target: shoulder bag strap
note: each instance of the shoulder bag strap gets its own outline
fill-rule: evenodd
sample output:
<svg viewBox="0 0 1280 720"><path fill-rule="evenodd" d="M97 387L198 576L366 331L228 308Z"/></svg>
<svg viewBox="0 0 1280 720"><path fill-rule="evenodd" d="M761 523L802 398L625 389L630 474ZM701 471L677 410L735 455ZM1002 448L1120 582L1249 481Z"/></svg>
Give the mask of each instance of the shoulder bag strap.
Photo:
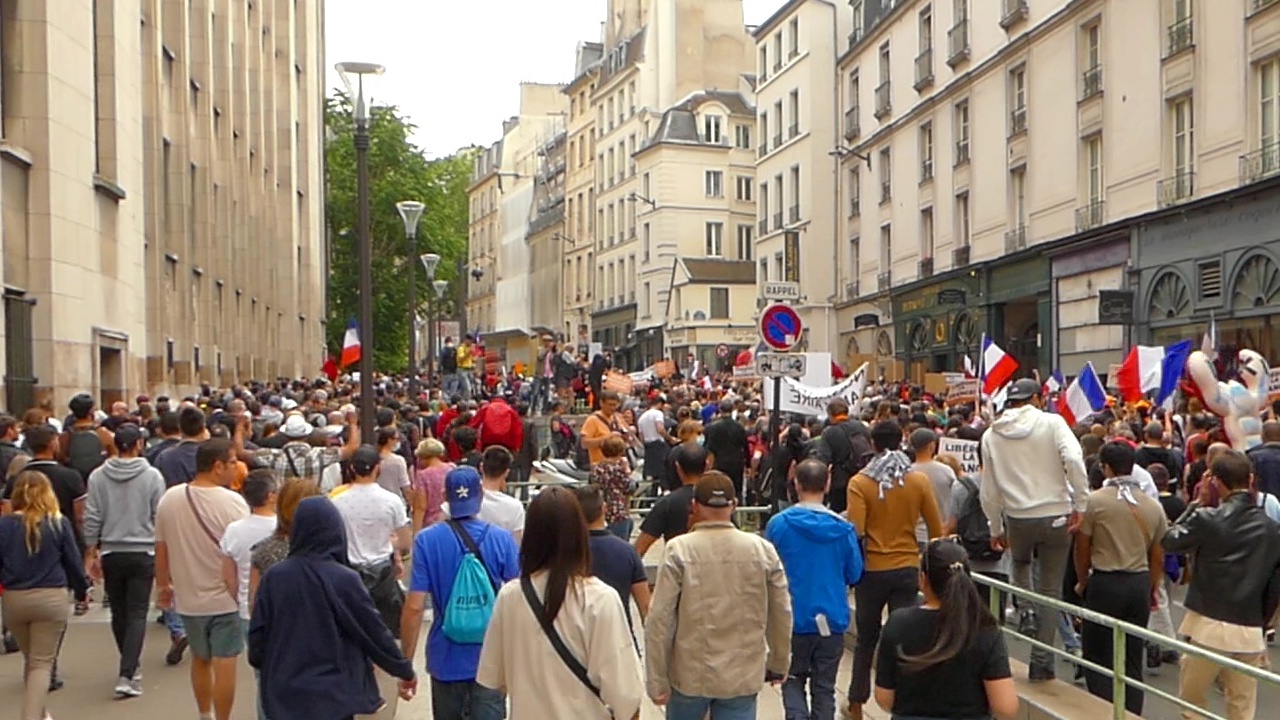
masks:
<svg viewBox="0 0 1280 720"><path fill-rule="evenodd" d="M1136 505L1128 503L1121 498L1121 501L1128 507L1141 529L1145 543L1144 548L1149 550L1151 545L1154 540L1148 523L1142 516Z"/></svg>
<svg viewBox="0 0 1280 720"><path fill-rule="evenodd" d="M282 447L281 451L284 455L295 478L301 479L303 476L299 471L292 453L289 451L289 447L287 446Z"/></svg>
<svg viewBox="0 0 1280 720"><path fill-rule="evenodd" d="M528 576L522 576L520 582L523 593L531 609L538 621L544 633L556 652L567 667L592 694L603 701L600 689L590 679L586 668L570 651L554 627L552 621L546 617L544 605L537 596L531 580Z"/></svg>
<svg viewBox="0 0 1280 720"><path fill-rule="evenodd" d="M494 590L495 594L500 590L499 585L495 582L486 565L477 543L463 527L455 519L447 519L447 523L457 536L467 550L477 558L489 578Z"/></svg>
<svg viewBox="0 0 1280 720"><path fill-rule="evenodd" d="M184 487L186 498L194 516L203 531L206 535L216 546L220 548L220 538L215 535L211 530L198 506L190 489L190 485L186 484Z"/></svg>

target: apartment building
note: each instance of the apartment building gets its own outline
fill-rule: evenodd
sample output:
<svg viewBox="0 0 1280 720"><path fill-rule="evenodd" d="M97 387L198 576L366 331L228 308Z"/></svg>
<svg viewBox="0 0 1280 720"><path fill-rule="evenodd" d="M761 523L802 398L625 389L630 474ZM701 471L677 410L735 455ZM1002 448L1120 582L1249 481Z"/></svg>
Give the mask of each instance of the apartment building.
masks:
<svg viewBox="0 0 1280 720"><path fill-rule="evenodd" d="M534 181L532 211L527 237L529 268L528 278L530 302L529 311L529 327L531 334L556 336L560 331L563 314L563 302L565 278L562 273L564 230L566 218L566 191L567 133L561 130L544 142L536 155L538 160Z"/></svg>
<svg viewBox="0 0 1280 720"><path fill-rule="evenodd" d="M757 156L754 189L745 178L734 181L737 199L755 203L759 212L757 226L739 226L737 236L749 240L754 232L758 280L800 282L802 295L796 307L807 328L800 347L840 355L835 304L845 296L857 296L857 287L836 288L839 244L832 242L843 219L836 204L841 153L846 152L840 132L841 120L834 57L843 50L852 22L847 5L826 0L790 0L754 30L756 53Z"/></svg>
<svg viewBox="0 0 1280 720"><path fill-rule="evenodd" d="M594 90L603 55L603 45L598 42L579 43L575 57L575 78L565 86L564 92L570 97L567 124L567 152L565 220L562 232L563 288L562 340L575 343L581 353L588 350L593 302L595 207L595 113L591 106L591 94Z"/></svg>
<svg viewBox="0 0 1280 720"><path fill-rule="evenodd" d="M689 333L668 338L668 314L675 284L685 281L676 266L677 257L693 256L723 260L724 234L712 239L712 223L719 223L719 233L754 221L754 211L725 193L726 179L752 173L752 159L745 148L735 147L737 126L749 134L754 112L749 101L754 48L743 25L742 0L681 0L657 5L639 0L609 0L602 59L590 100L595 117L595 263L591 338L613 352L617 366L637 369L671 354L673 348L696 354L714 353L715 345L732 336L733 317L711 317L711 305L691 307L688 320L679 321L706 331L693 342ZM733 273L733 284L744 293L747 286ZM719 172L720 187L712 188L712 173ZM700 229L695 236L684 231L690 226ZM754 271L740 275L754 282Z"/></svg>
<svg viewBox="0 0 1280 720"><path fill-rule="evenodd" d="M0 5L0 233L3 237L5 406L16 412L48 397L59 407L76 392L91 391L104 405L142 391L183 395L199 386L314 373L323 359L326 260L323 227L323 16L311 3L249 4L224 0L118 2L114 0L11 0Z"/></svg>
<svg viewBox="0 0 1280 720"><path fill-rule="evenodd" d="M466 293L466 310L462 333L489 333L496 325L496 293L497 281L496 262L501 233L500 194L503 153L503 141L499 140L476 154L473 164L472 180L468 188L469 204L469 215Z"/></svg>
<svg viewBox="0 0 1280 720"><path fill-rule="evenodd" d="M1131 3L1120 0L926 0L890 2L854 0L849 45L837 61L845 119L840 203L845 212L839 283L859 290L838 312L843 341L902 360L911 376L959 367L965 354L976 357L982 332L992 336L1027 368L1075 370L1089 360L1103 373L1135 342L1162 342L1198 336L1213 316L1226 346L1253 347L1273 355L1280 343L1270 319L1280 307L1280 232L1276 231L1280 161L1280 3L1268 0L1228 3L1188 0Z"/></svg>

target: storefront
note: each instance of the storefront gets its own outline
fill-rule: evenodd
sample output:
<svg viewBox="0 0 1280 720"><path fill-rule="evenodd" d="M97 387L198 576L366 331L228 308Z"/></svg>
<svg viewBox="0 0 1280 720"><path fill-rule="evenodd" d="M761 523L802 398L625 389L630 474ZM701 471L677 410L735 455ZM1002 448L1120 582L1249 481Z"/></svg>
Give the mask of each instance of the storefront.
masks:
<svg viewBox="0 0 1280 720"><path fill-rule="evenodd" d="M1202 337L1212 318L1218 327L1219 348L1228 354L1243 348L1256 350L1273 363L1280 359L1280 186L1273 185L1246 194L1237 192L1186 207L1174 216L1145 224L1137 230L1134 268L1136 330L1134 342L1160 345Z"/></svg>
<svg viewBox="0 0 1280 720"><path fill-rule="evenodd" d="M1132 291L1128 285L1126 267L1130 257L1131 229L1126 227L1085 243L1068 246L1050 254L1052 281L1052 313L1053 367L1073 376L1089 361L1099 373L1106 373L1110 365L1122 362L1128 346L1128 328L1132 323ZM1100 299L1105 297L1108 303L1100 309Z"/></svg>
<svg viewBox="0 0 1280 720"><path fill-rule="evenodd" d="M596 312L592 316L592 342L600 343L605 350L613 353L613 366L628 371L634 370L636 306L634 302Z"/></svg>
<svg viewBox="0 0 1280 720"><path fill-rule="evenodd" d="M902 286L892 293L896 356L905 364L905 377L917 383L922 382L926 373L954 371L963 368L965 355L977 360L982 329L986 321L982 300L981 276L979 272L967 269L950 275Z"/></svg>
<svg viewBox="0 0 1280 720"><path fill-rule="evenodd" d="M1052 314L1050 261L1042 248L1036 248L1033 252L1023 253L1007 262L998 261L987 268L986 292L983 302L986 314L985 332L1003 349L1018 361L1021 373L1029 373L1038 368L1044 377L1052 370Z"/></svg>
<svg viewBox="0 0 1280 720"><path fill-rule="evenodd" d="M687 326L666 331L667 357L676 360L684 368L690 355L704 367L717 371L728 371L732 369L734 360L742 350L754 351L759 341L758 330L753 326L712 327Z"/></svg>

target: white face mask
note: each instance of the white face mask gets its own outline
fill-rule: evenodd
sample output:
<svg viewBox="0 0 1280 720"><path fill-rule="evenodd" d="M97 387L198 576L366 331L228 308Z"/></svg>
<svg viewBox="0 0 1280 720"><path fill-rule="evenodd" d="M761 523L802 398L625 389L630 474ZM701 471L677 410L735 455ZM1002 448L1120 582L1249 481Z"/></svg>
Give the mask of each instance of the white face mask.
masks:
<svg viewBox="0 0 1280 720"><path fill-rule="evenodd" d="M704 445L705 441L705 437L703 435L699 435L696 439L696 443L699 445Z"/></svg>

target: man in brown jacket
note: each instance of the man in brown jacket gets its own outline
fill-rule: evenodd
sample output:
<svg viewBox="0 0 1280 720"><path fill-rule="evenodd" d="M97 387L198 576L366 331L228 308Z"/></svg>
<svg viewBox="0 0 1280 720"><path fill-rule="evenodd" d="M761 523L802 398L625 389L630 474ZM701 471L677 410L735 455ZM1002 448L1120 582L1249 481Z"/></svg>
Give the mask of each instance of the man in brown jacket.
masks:
<svg viewBox="0 0 1280 720"><path fill-rule="evenodd" d="M912 470L912 462L901 450L903 435L899 424L884 420L871 428L871 441L876 454L850 482L847 493L848 517L861 539L865 555L865 570L861 581L855 588L855 622L857 634L847 716L861 720L863 706L871 696L870 674L881 630L881 619L886 604L891 611L917 604L920 557L915 531L918 522L923 518L930 540L942 534L941 516L930 481L922 472Z"/></svg>

